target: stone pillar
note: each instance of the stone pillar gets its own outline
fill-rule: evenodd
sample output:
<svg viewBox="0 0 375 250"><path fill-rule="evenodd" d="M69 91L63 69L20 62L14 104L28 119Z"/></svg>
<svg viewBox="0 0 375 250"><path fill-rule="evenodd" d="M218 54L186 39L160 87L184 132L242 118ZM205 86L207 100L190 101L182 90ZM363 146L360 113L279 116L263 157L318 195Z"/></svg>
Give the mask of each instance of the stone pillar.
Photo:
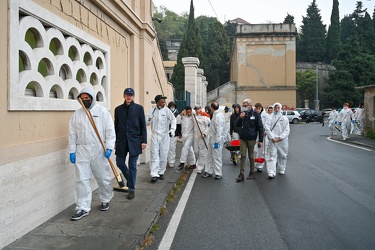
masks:
<svg viewBox="0 0 375 250"><path fill-rule="evenodd" d="M203 105L203 87L202 78L204 73L203 69L198 68L197 71L197 88L196 103L194 105L196 104Z"/></svg>
<svg viewBox="0 0 375 250"><path fill-rule="evenodd" d="M309 100L304 100L304 108L309 108Z"/></svg>
<svg viewBox="0 0 375 250"><path fill-rule="evenodd" d="M206 81L206 77L204 76L202 76L202 88L203 86L202 91L202 105L201 105L203 109L206 105L207 107L207 88L208 82Z"/></svg>
<svg viewBox="0 0 375 250"><path fill-rule="evenodd" d="M191 105L189 106L195 105L196 101L197 89L197 70L200 63L199 59L195 57L186 57L182 58L182 60L183 65L184 63L185 71L185 91L186 91L190 92L191 96L190 103L186 103L186 105Z"/></svg>

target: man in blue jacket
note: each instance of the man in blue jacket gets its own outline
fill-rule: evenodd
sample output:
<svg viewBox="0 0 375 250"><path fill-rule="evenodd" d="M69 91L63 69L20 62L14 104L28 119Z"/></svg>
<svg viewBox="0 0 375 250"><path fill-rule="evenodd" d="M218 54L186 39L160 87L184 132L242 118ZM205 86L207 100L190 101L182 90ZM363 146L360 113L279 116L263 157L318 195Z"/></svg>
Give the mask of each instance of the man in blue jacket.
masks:
<svg viewBox="0 0 375 250"><path fill-rule="evenodd" d="M137 169L137 161L140 154L142 154L142 150L146 148L147 142L147 133L144 109L141 105L134 103L134 90L131 88L126 88L124 92L124 98L125 100L123 104L116 107L115 112L115 120L114 118L116 137L116 163L124 175L124 176L127 181L127 185L129 189L128 199L133 199L135 196L135 188ZM129 156L128 167L125 162L126 157L129 152Z"/></svg>
<svg viewBox="0 0 375 250"><path fill-rule="evenodd" d="M247 152L249 156L250 166L250 173L247 179L250 180L255 178L255 174L254 151L254 147L256 143L257 136L259 136L258 146L261 148L264 134L264 130L262 122L260 115L252 109L251 103L251 99L245 99L242 104L242 111L240 115L237 119L235 125L237 129L240 139L240 152L241 156L240 173L236 180L238 182L244 181L244 175L246 158Z"/></svg>

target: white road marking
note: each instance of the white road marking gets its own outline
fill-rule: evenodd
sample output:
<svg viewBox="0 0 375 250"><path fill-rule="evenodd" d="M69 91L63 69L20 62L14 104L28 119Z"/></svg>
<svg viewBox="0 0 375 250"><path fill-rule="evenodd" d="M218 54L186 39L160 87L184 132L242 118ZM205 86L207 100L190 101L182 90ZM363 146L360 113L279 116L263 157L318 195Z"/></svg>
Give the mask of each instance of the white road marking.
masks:
<svg viewBox="0 0 375 250"><path fill-rule="evenodd" d="M196 171L193 171L185 188L185 189L177 206L166 231L160 244L158 249L161 250L169 250L172 244L174 238L181 219L183 213L185 208L192 189L194 183L197 175Z"/></svg>
<svg viewBox="0 0 375 250"><path fill-rule="evenodd" d="M367 151L371 151L369 152L373 151L373 150L363 147L351 144L352 143L346 143L339 141L331 139L331 137L327 137L327 140L337 143L350 146L353 147Z"/></svg>

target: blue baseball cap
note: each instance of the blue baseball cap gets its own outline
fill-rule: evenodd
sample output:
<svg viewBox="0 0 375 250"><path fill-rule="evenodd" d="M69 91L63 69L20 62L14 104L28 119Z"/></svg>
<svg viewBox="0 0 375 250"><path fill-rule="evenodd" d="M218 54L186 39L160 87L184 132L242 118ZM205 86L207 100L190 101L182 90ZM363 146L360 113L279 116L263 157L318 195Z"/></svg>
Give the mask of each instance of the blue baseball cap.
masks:
<svg viewBox="0 0 375 250"><path fill-rule="evenodd" d="M127 88L124 90L124 94L127 94L134 95L134 90L131 88Z"/></svg>

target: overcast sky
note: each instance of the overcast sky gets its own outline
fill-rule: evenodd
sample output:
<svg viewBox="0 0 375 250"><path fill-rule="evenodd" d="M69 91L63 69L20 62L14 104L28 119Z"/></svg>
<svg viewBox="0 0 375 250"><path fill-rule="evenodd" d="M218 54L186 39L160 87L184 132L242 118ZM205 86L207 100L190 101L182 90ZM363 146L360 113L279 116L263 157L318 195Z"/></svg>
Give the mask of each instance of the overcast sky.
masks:
<svg viewBox="0 0 375 250"><path fill-rule="evenodd" d="M306 10L313 0L262 0L258 1L252 0L193 0L195 11L195 17L202 15L217 17L220 22L223 23L228 20L231 20L239 17L253 24L266 23L278 23L282 22L288 13L294 17L295 22L298 28L302 23L302 16L306 16ZM155 6L159 6L163 5L170 10L178 14L185 12L189 12L190 4L190 0L153 0ZM330 23L330 18L333 0L316 0L317 5L321 12L323 24L326 24L326 29ZM356 6L357 0L339 0L339 5L340 19L353 12ZM372 16L374 10L375 0L363 0L362 2L368 13Z"/></svg>

